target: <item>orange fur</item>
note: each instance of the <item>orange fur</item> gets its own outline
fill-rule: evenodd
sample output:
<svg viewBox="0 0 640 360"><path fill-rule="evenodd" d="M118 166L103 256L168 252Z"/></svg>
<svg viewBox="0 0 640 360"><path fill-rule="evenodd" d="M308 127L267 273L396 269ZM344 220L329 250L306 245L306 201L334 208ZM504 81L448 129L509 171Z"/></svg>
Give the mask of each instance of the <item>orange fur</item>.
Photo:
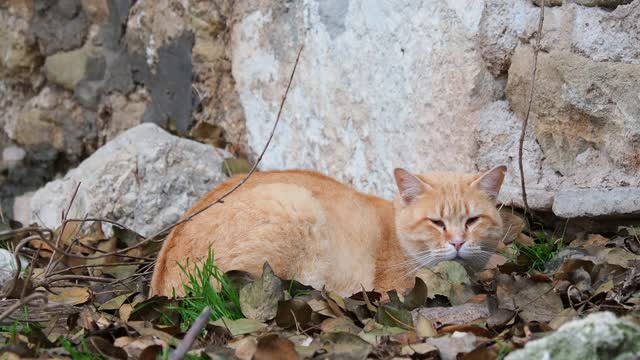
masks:
<svg viewBox="0 0 640 360"><path fill-rule="evenodd" d="M401 195L392 202L362 193L319 173L297 170L256 173L223 203L215 205L172 231L160 251L151 283L151 294L171 296L174 289L177 296L183 295L183 275L177 264L185 264L187 257L193 261L206 255L210 246L214 250L216 265L223 271L243 270L259 276L264 262L268 261L278 276L288 279L292 278L316 288L326 287L344 295L349 295L364 288L384 291L412 286L412 273L423 266L429 266L451 257L452 241L467 240L458 253L460 260L472 264L486 261L488 251L495 248L501 237L502 223L493 198L502 181L505 167L499 167L481 176L446 173L433 173L416 177L401 169L395 171ZM187 212L186 216L214 201L238 182L241 177L234 177L219 185L200 200ZM478 219L469 226L465 226L466 219L478 215ZM447 228L439 227L429 219L445 222Z"/></svg>

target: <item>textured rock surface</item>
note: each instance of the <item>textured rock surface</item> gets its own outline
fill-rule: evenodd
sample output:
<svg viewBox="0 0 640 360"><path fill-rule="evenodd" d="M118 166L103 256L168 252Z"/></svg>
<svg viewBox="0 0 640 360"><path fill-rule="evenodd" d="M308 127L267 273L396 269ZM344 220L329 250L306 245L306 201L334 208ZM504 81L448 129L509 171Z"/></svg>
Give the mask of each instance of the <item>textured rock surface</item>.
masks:
<svg viewBox="0 0 640 360"><path fill-rule="evenodd" d="M0 158L0 202L8 215L15 197L32 190L74 166L119 133L143 122L152 122L185 136L252 157L262 149L274 120L299 45L306 45L284 112L283 119L263 163L263 169L291 167L312 168L336 176L360 189L389 197L395 192L391 169L400 165L417 171L440 170L480 171L504 162L510 168L499 200L521 206L517 150L531 68L529 48L536 30L540 8L530 0L503 0L408 2L333 1L221 0L171 0L149 1L117 0L18 0L0 3L0 84L0 151L10 147L6 160ZM576 203L563 203L567 191L585 191L585 200L623 192L625 187L640 187L640 178L633 175L638 166L638 70L640 63L640 0L548 1L544 23L538 87L523 157L530 203L535 209L556 210L563 216L603 215L639 212L636 202L610 197L605 211ZM559 210L580 205L580 211Z"/></svg>
<svg viewBox="0 0 640 360"><path fill-rule="evenodd" d="M532 106L531 125L545 158L542 168L549 168L558 175L547 174L542 178L547 181L563 177L553 203L553 210L556 215L567 217L639 213L640 204L637 200L638 191L627 186L640 186L637 169L640 164L640 104L636 94L640 86L640 65L604 61L598 62L564 51L551 51L539 55L536 89ZM518 47L512 59L507 88L507 97L515 114L521 117L525 115L530 85L530 70L532 50L528 47Z"/></svg>
<svg viewBox="0 0 640 360"><path fill-rule="evenodd" d="M185 212L192 203L223 179L222 162L227 153L209 146L173 136L153 124L143 124L126 131L104 146L61 179L51 182L34 194L31 203L33 220L53 228L59 223L60 211L66 207L76 186L81 183L78 193L70 212L69 217L102 217L121 222L142 234L148 234L174 222Z"/></svg>
<svg viewBox="0 0 640 360"><path fill-rule="evenodd" d="M362 190L389 196L394 193L393 166L404 166L415 171L440 170L469 170L474 168L473 155L475 144L471 114L481 106L499 97L500 85L486 68L476 47L476 37L484 5L481 1L461 6L448 2L413 2L402 5L359 1L289 5L276 2L256 2L247 6L232 32L233 73L246 117L249 147L256 153L263 145L274 120L299 44L306 44L297 76L292 86L278 131L262 164L265 169L296 167L314 168L352 183Z"/></svg>
<svg viewBox="0 0 640 360"><path fill-rule="evenodd" d="M29 32L28 18L31 12L26 8L21 11L20 7L7 9L9 11L0 11L0 55L0 79L7 77L20 78L28 77L29 73L36 67L39 60L39 54L35 39Z"/></svg>
<svg viewBox="0 0 640 360"><path fill-rule="evenodd" d="M606 358L611 359L637 359L640 355L640 325L620 319L610 312L593 313L584 319L571 321L561 326L556 332L541 339L528 342L524 349L515 351L506 356L506 360L533 359L544 359L581 360Z"/></svg>
<svg viewBox="0 0 640 360"><path fill-rule="evenodd" d="M291 167L315 168L354 184L357 188L389 197L394 191L392 168L400 165L417 171L440 170L479 171L503 162L510 166L500 200L508 204L521 205L517 153L519 135L531 71L531 54L526 50L533 39L540 9L529 1L485 1L461 6L453 1L385 5L356 1L285 4L273 1L245 2L236 9L237 22L232 29L232 69L245 113L249 147L255 155L267 137L298 46L304 42L305 48L276 138L262 164L265 169ZM525 141L524 163L530 206L547 210L571 206L554 199L555 193L579 189L594 189L594 195L604 190L640 185L638 176L634 176L639 126L637 106L638 81L640 0L611 10L569 3L546 10L539 70L540 80L528 135ZM610 201L615 205L598 214L638 212L637 203ZM584 216L595 213L583 207L571 216Z"/></svg>
<svg viewBox="0 0 640 360"><path fill-rule="evenodd" d="M66 52L59 52L46 58L44 66L44 70L48 80L65 88L73 91L75 87L86 76L87 64L89 55L85 48L74 50Z"/></svg>
<svg viewBox="0 0 640 360"><path fill-rule="evenodd" d="M203 1L197 0L136 1L126 0L13 0L0 3L0 76L0 155L7 149L20 149L25 154L19 162L13 157L0 158L0 201L5 214L10 217L14 199L22 193L36 189L57 175L61 175L120 133L143 122L152 122L205 142L228 148L237 153L245 152L244 117L235 88L229 60L228 34L232 9L230 0ZM5 155L16 154L10 150Z"/></svg>
<svg viewBox="0 0 640 360"><path fill-rule="evenodd" d="M605 62L596 62L568 52L553 51L540 54L538 64L538 79L532 107L534 128L539 142L550 166L566 176L573 176L582 165L597 162L598 158L583 159L591 149L591 155L607 159L610 163L599 167L605 174L598 175L611 177L610 172L618 169L622 172L616 177L620 183L637 182L636 170L640 162L640 104L636 93L640 86L640 65ZM507 88L507 96L515 113L521 117L525 115L530 85L530 71L531 48L519 48L514 55ZM592 175L578 185L594 186L607 180Z"/></svg>

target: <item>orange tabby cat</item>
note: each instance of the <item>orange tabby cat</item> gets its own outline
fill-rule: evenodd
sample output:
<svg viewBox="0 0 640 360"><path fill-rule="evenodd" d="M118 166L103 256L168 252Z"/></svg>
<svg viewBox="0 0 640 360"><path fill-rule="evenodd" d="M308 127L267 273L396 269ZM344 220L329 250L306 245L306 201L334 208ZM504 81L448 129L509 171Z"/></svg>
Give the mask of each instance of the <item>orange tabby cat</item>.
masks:
<svg viewBox="0 0 640 360"><path fill-rule="evenodd" d="M364 288L382 290L411 287L413 280L411 275L423 267L433 266L441 261L455 259L477 267L484 266L504 235L502 220L494 204L507 167L499 166L481 175L450 173L431 173L424 175L413 175L400 168L394 172L400 195L393 202L361 193L324 175L309 171L277 171L256 173L222 204L215 205L172 231L160 251L151 285L152 295L183 295L183 275L177 264L204 258L210 246L214 250L216 263L221 270L243 270L259 276L264 262L268 261L278 276L287 279L294 279L317 288L324 286L343 295L350 295ZM238 182L241 177L234 177L216 187L198 202L186 215L195 212L218 198Z"/></svg>

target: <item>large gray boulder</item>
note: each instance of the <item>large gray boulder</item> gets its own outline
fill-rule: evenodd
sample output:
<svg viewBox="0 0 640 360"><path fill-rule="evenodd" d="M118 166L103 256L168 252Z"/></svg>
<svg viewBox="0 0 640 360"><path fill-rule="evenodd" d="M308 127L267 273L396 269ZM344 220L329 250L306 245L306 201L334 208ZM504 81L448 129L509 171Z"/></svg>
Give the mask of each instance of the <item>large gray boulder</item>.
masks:
<svg viewBox="0 0 640 360"><path fill-rule="evenodd" d="M200 197L225 178L222 169L222 161L229 154L211 146L173 136L154 124L146 123L135 127L121 134L101 148L62 178L51 182L34 194L31 202L32 220L51 228L59 226L62 211L67 207L76 186L81 185L71 208L69 218L97 217L111 219L130 227L143 235L148 235L174 222Z"/></svg>
<svg viewBox="0 0 640 360"><path fill-rule="evenodd" d="M554 360L592 360L603 359L630 360L640 358L640 325L625 320L619 319L611 312L593 313L584 319L570 321L563 325L555 332L541 339L527 343L524 349L512 352L505 358L509 360L533 360L537 359Z"/></svg>

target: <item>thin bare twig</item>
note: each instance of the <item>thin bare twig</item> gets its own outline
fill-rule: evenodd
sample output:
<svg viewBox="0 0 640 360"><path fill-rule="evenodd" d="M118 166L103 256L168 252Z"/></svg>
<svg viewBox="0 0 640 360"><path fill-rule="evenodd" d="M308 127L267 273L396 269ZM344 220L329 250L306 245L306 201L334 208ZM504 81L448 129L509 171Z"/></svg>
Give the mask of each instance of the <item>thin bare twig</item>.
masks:
<svg viewBox="0 0 640 360"><path fill-rule="evenodd" d="M42 300L47 303L47 294L40 292L36 292L26 297L20 301L15 303L0 315L0 322L6 318L18 309L23 306L31 303L36 300Z"/></svg>
<svg viewBox="0 0 640 360"><path fill-rule="evenodd" d="M70 271L79 269L90 268L95 268L110 267L121 266L142 265L152 263L148 261L139 261L137 262L118 262L114 263L96 264L91 264L79 265L66 268L52 272L50 276L63 274Z"/></svg>
<svg viewBox="0 0 640 360"><path fill-rule="evenodd" d="M104 283L110 283L118 279L99 277L80 275L57 275L48 277L43 281L50 285L52 283L59 281L69 280L73 280L78 281L76 280L90 281Z"/></svg>
<svg viewBox="0 0 640 360"><path fill-rule="evenodd" d="M117 256L122 253L141 246L148 241L144 241L130 247L98 255L91 256L79 255L67 252L66 250L60 248L49 239L53 237L53 232L49 229L34 227L30 227L21 229L3 232L0 235L9 234L19 234L25 232L31 232L36 233L24 239L14 248L14 256L16 263L16 268L13 279L8 286L0 296L0 298L4 298L8 296L13 292L22 269L19 255L22 248L33 240L39 240L47 244L55 254L59 254L63 257L67 257L86 260L98 259L113 256ZM64 280L82 280L109 283L118 280L114 279L91 277L76 275L53 276L45 273L43 280L37 285L46 287L52 283ZM64 222L76 221L80 221L75 219L71 219ZM135 265L140 262L131 262L131 265Z"/></svg>
<svg viewBox="0 0 640 360"><path fill-rule="evenodd" d="M535 87L535 82L537 70L537 62L538 56L541 46L542 33L544 18L545 0L541 0L540 11L537 34L536 35L536 43L533 48L533 65L531 79L531 83L527 109L520 136L518 152L518 158L520 178L523 203L525 214L531 216L531 211L528 202L525 183L525 179L523 167L523 149L525 137L531 110Z"/></svg>
<svg viewBox="0 0 640 360"><path fill-rule="evenodd" d="M211 309L208 305L202 311L198 317L194 322L185 335L183 339L177 347L169 356L169 360L182 360L190 349L193 344L203 328L208 322L211 313Z"/></svg>
<svg viewBox="0 0 640 360"><path fill-rule="evenodd" d="M298 51L293 68L290 75L283 97L282 97L277 115L269 136L266 143L253 166L247 174L232 188L216 200L195 212L173 224L166 227L148 238L152 240L157 237L167 232L173 228L181 224L189 221L196 216L219 203L223 203L225 198L232 194L250 178L256 170L268 148L271 141L275 133L277 127L280 120L282 111L290 89L299 62L300 56L304 46L301 46Z"/></svg>
<svg viewBox="0 0 640 360"><path fill-rule="evenodd" d="M26 295L26 293L29 288L29 283L31 280L35 264L39 256L42 245L40 244L37 251L33 257L30 264L29 268L29 272L25 278L25 282L23 286L23 288L21 292L20 299L24 299Z"/></svg>
<svg viewBox="0 0 640 360"><path fill-rule="evenodd" d="M58 248L64 232L67 224L66 220L69 212L77 195L81 183L79 182L76 186L71 198L68 204L66 211L63 212L62 217L62 227L56 238L56 245ZM54 253L51 257L46 267L44 272L45 276L49 274L55 263L57 264L56 259L56 254Z"/></svg>

